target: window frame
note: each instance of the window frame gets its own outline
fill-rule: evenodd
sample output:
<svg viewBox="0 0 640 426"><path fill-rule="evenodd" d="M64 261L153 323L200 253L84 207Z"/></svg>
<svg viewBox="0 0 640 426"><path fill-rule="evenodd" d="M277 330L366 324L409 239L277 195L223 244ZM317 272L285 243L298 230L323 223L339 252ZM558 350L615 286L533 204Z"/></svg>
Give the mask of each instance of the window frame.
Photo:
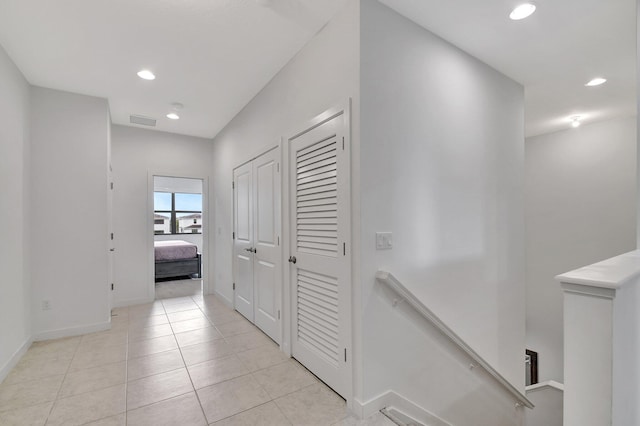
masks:
<svg viewBox="0 0 640 426"><path fill-rule="evenodd" d="M165 233L159 234L154 232L154 235L203 235L202 226L198 232L178 232L178 214L184 214L182 213L190 214L199 213L202 221L202 210L198 211L190 210L176 210L176 206L175 199L176 194L188 194L190 193L159 191L154 191L154 199L156 193L171 194L171 210L155 210L155 199L154 202L154 214L169 214L170 224L170 233ZM199 195L202 197L202 193L196 195Z"/></svg>

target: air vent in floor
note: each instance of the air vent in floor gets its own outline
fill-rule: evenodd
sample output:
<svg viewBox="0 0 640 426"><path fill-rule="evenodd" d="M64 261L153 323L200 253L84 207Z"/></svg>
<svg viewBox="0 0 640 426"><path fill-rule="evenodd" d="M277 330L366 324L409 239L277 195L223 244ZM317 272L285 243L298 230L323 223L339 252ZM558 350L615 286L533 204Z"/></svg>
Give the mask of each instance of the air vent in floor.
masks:
<svg viewBox="0 0 640 426"><path fill-rule="evenodd" d="M422 424L403 413L399 411L394 408L390 407L391 408L383 408L380 412L394 423L399 426L426 426Z"/></svg>

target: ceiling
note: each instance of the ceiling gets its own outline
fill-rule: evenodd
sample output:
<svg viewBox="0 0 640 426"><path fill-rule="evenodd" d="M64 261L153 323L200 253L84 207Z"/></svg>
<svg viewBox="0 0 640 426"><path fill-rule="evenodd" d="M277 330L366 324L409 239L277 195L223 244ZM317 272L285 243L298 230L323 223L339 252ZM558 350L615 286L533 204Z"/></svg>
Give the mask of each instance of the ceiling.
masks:
<svg viewBox="0 0 640 426"><path fill-rule="evenodd" d="M510 10L525 0L389 0L380 1L522 84L525 88L525 132L531 136L570 128L570 116L578 115L583 116L585 123L610 119L615 117L636 115L636 0L534 0L538 11L523 21L513 21L508 18ZM608 78L608 83L598 87L584 87L585 83L597 76Z"/></svg>
<svg viewBox="0 0 640 426"><path fill-rule="evenodd" d="M129 125L129 114L136 114L157 119L157 130L211 138L221 130L339 9L344 0L0 0L0 43L31 84L51 88L107 98L114 123ZM634 0L536 0L537 12L528 19L516 22L508 19L508 13L518 0L380 0L385 4L475 56L525 86L526 112L526 135L531 136L569 128L568 116L583 115L585 122L635 115L636 12ZM170 120L165 117L175 101L184 104L179 120ZM144 68L152 70L158 77L153 81L143 81L135 73ZM603 86L588 88L583 85L597 75L610 80Z"/></svg>
<svg viewBox="0 0 640 426"><path fill-rule="evenodd" d="M343 0L0 0L0 43L31 84L61 90L108 98L113 123L129 125L129 115L134 114L156 118L158 130L211 138L216 135L319 30L336 12ZM175 101L185 105L179 113L181 120L169 120L166 116ZM143 81L135 75L140 69L149 69L157 75L154 81Z"/></svg>

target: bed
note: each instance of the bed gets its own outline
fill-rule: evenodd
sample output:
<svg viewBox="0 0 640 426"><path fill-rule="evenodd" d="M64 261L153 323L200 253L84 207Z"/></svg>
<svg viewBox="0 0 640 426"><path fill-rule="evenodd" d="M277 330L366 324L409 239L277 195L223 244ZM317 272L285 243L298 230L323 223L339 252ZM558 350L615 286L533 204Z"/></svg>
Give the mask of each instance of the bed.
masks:
<svg viewBox="0 0 640 426"><path fill-rule="evenodd" d="M199 278L201 270L201 254L199 253L196 245L182 240L171 240L167 241L154 241L155 263L155 280L167 278L186 276L190 276L194 278Z"/></svg>

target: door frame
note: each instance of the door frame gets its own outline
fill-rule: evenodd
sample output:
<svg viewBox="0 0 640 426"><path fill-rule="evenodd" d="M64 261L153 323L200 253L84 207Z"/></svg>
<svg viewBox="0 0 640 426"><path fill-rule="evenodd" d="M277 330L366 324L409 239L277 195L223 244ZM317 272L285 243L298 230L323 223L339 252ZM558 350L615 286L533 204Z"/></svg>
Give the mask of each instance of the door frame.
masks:
<svg viewBox="0 0 640 426"><path fill-rule="evenodd" d="M277 232L281 241L278 261L280 265L277 278L282 282L282 288L278 289L276 299L278 304L278 308L281 312L280 325L279 329L280 345L282 350L282 343L286 335L284 318L286 307L284 300L284 295L286 284L284 280L284 251L283 249L285 245L283 231L285 229L283 219L283 176L285 172L283 157L282 141L256 151L250 158L235 165L231 170L231 180L233 184L231 189L232 211L232 232L235 233L236 228L235 217L235 190L234 171L238 168L247 164L255 160L270 151L277 150L276 155L280 165L280 192L279 197L276 203L278 210L280 220L276 221ZM232 281L234 285L232 291L232 306L235 311L236 307L236 292L235 288L236 276L235 239L235 234L231 245L232 271ZM255 285L253 291L255 310Z"/></svg>
<svg viewBox="0 0 640 426"><path fill-rule="evenodd" d="M346 197L349 201L346 206L347 228L348 237L346 255L346 261L349 271L350 288L346 293L349 298L346 302L348 309L345 318L345 323L347 354L346 370L349 375L347 380L348 386L344 396L348 407L352 409L354 388L353 383L353 350L354 346L353 319L353 252L354 242L352 224L352 204L351 189L352 183L351 174L352 170L351 155L352 127L351 116L351 98L336 103L331 107L313 118L292 128L281 141L283 162L282 185L283 203L282 212L283 230L282 260L288 259L288 254L291 253L290 208L289 186L291 182L289 161L290 153L290 141L328 121L340 115L344 115L345 128L345 153L349 169L347 173L348 184L345 189L347 192ZM282 322L285 329L282 335L282 349L288 356L292 357L292 341L296 333L295 326L292 320L294 307L290 262L282 267L284 279L284 298Z"/></svg>
<svg viewBox="0 0 640 426"><path fill-rule="evenodd" d="M210 225L209 216L211 209L209 209L209 177L196 174L171 171L165 171L149 170L147 178L147 224L146 228L147 238L148 265L147 274L148 275L147 296L150 301L155 301L155 270L154 229L154 176L194 179L198 179L202 181L202 220L203 224L202 231L202 250L204 254L202 257L202 296L206 295L213 294L213 288L209 285L211 284L209 263L210 255Z"/></svg>

